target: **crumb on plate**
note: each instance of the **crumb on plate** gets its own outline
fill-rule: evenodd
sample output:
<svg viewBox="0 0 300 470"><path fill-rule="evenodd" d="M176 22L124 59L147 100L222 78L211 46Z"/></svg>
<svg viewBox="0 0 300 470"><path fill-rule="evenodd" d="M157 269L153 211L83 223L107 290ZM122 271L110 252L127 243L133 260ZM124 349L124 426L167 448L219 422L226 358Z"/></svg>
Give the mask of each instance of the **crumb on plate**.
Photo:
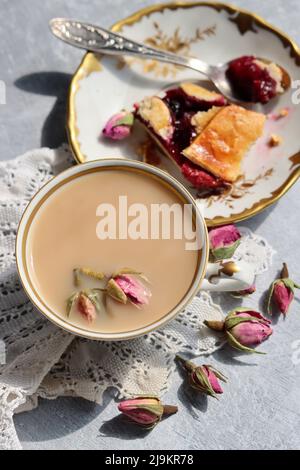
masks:
<svg viewBox="0 0 300 470"><path fill-rule="evenodd" d="M276 147L282 144L283 140L282 137L279 136L275 134L272 134L270 137L269 142L269 146L272 147Z"/></svg>

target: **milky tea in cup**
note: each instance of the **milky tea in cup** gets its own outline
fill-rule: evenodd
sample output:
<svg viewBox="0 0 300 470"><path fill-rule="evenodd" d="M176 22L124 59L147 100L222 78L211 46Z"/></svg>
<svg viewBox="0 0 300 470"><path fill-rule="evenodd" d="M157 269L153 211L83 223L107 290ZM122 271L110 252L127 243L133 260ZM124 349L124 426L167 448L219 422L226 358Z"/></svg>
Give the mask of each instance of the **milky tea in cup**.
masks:
<svg viewBox="0 0 300 470"><path fill-rule="evenodd" d="M18 263L22 280L29 295L39 308L54 322L75 333L94 338L122 339L149 331L161 323L186 303L187 299L198 289L205 261L201 244L193 242L195 225L193 210L184 189L178 190L179 184L169 176L158 170L136 162L106 164L102 162L85 164L66 171L46 185L27 209L19 230L17 245L17 258L23 258ZM145 302L138 304L128 296L125 303L108 294L107 284L115 274L124 269L134 274L125 274L125 280L130 277L145 288ZM94 306L93 318L84 315L78 303L80 292L86 293L87 297L92 293L91 299ZM23 250L18 256L18 244ZM184 207L189 205L188 209L185 213Z"/></svg>

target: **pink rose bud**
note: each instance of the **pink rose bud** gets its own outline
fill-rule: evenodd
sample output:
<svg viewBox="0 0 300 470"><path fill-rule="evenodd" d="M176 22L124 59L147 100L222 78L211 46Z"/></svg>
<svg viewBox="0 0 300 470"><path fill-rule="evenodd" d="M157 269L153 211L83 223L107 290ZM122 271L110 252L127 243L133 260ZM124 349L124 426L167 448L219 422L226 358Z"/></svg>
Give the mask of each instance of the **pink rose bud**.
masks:
<svg viewBox="0 0 300 470"><path fill-rule="evenodd" d="M246 311L240 313L236 312L234 317L228 318L225 322L227 329L227 334L230 333L234 338L236 340L244 346L249 346L261 344L265 340L272 334L272 330L270 326L270 321L261 315L256 312L250 311ZM240 323L235 323L237 319Z"/></svg>
<svg viewBox="0 0 300 470"><path fill-rule="evenodd" d="M292 287L291 289L291 286L285 284L285 282L278 280L274 286L273 293L273 298L275 301L280 312L286 315L288 312L289 307L291 303L294 298L294 292Z"/></svg>
<svg viewBox="0 0 300 470"><path fill-rule="evenodd" d="M151 296L151 293L149 289L145 287L146 286L132 275L120 275L114 278L116 283L119 287L124 293L131 302L136 305L145 305L149 304L149 300Z"/></svg>
<svg viewBox="0 0 300 470"><path fill-rule="evenodd" d="M66 308L67 316L69 317L75 305L77 310L81 315L83 317L91 324L96 318L96 313L100 310L100 306L98 294L98 289L87 289L80 292L76 292L71 295L67 300L66 304Z"/></svg>
<svg viewBox="0 0 300 470"><path fill-rule="evenodd" d="M218 394L222 394L223 392L222 388L218 380L219 377L219 380L221 376L220 372L216 371L212 366L206 365L202 365L202 369L208 380L214 392Z"/></svg>
<svg viewBox="0 0 300 470"><path fill-rule="evenodd" d="M295 288L300 288L294 281L289 278L289 275L287 266L284 262L283 267L281 274L281 278L274 281L270 288L268 304L268 311L271 315L271 304L272 300L273 300L278 309L282 314L286 316L288 312L289 307L294 298L294 292Z"/></svg>
<svg viewBox="0 0 300 470"><path fill-rule="evenodd" d="M241 240L241 235L237 228L233 225L228 225L224 226L218 227L209 231L210 248L213 256L216 261L231 258L239 245Z"/></svg>
<svg viewBox="0 0 300 470"><path fill-rule="evenodd" d="M131 131L134 121L134 117L132 113L125 111L121 111L110 118L106 124L102 132L103 132L104 136L113 140L120 140L124 139L130 135Z"/></svg>
<svg viewBox="0 0 300 470"><path fill-rule="evenodd" d="M96 318L96 307L92 300L89 297L89 296L82 292L79 295L77 302L77 307L80 314L90 323L92 323Z"/></svg>
<svg viewBox="0 0 300 470"><path fill-rule="evenodd" d="M124 268L119 271L113 274L107 285L106 291L108 295L112 297L116 300L122 303L126 304L128 300L136 306L139 307L139 306L148 305L151 297L151 292L137 277L147 280L143 274L134 270L130 268Z"/></svg>
<svg viewBox="0 0 300 470"><path fill-rule="evenodd" d="M224 331L230 345L237 349L248 352L252 352L261 353L249 347L260 344L270 336L273 332L271 325L270 327L271 322L259 313L246 308L240 308L232 311L226 317L224 322L219 322L205 321L204 323L209 327L217 331Z"/></svg>
<svg viewBox="0 0 300 470"><path fill-rule="evenodd" d="M142 396L131 399L123 400L118 406L119 411L128 417L132 421L138 424L147 428L151 428L160 422L163 416L174 414L178 411L178 407L169 405L163 405L158 397L152 396Z"/></svg>
<svg viewBox="0 0 300 470"><path fill-rule="evenodd" d="M232 292L231 296L238 298L242 297L246 297L256 292L256 287L254 284L252 285L246 289L242 290L243 291Z"/></svg>
<svg viewBox="0 0 300 470"><path fill-rule="evenodd" d="M121 303L126 304L128 299L127 298L126 294L124 292L115 281L112 277L108 282L106 288L106 292L108 296Z"/></svg>
<svg viewBox="0 0 300 470"><path fill-rule="evenodd" d="M222 394L223 392L219 380L226 382L226 378L223 374L213 367L209 365L198 366L190 361L185 360L179 356L176 356L176 358L185 369L188 373L189 381L191 387L201 392L213 397L216 397L216 394Z"/></svg>

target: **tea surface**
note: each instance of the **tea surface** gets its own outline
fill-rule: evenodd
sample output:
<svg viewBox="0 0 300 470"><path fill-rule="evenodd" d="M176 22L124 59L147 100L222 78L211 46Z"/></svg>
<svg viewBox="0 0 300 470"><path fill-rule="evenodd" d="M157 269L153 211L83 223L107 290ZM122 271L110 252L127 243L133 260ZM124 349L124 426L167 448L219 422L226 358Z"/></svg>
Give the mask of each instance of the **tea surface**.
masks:
<svg viewBox="0 0 300 470"><path fill-rule="evenodd" d="M102 306L95 321L90 325L74 308L69 317L68 322L86 329L102 332L125 332L149 325L163 317L180 302L188 290L196 273L199 251L186 250L186 239L159 239L110 239L102 240L97 237L96 229L101 217L96 215L97 206L104 203L112 204L116 209L117 220L119 215L119 196L127 196L128 207L135 203L143 203L150 212L151 204L183 204L178 195L158 180L144 174L127 171L109 169L83 175L66 183L50 195L39 209L34 218L29 233L27 259L35 287L44 302L59 316L66 319L66 300L75 290L72 273L74 268L86 266L108 275L123 267L130 267L142 272L148 277L152 294L149 304L138 309L130 303L123 305L108 297L106 307ZM84 278L83 283L84 287L104 287L104 283ZM129 216L128 223L135 217ZM119 226L117 222L117 236Z"/></svg>

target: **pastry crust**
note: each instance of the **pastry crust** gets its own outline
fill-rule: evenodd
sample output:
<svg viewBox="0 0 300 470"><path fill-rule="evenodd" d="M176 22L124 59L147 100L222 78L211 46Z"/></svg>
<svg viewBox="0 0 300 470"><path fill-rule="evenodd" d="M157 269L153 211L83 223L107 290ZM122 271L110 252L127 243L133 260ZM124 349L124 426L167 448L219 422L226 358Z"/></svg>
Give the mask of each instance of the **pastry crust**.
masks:
<svg viewBox="0 0 300 470"><path fill-rule="evenodd" d="M284 89L282 85L283 77L283 73L279 66L275 63L271 63L267 64L262 61L258 59L257 59L253 62L257 65L262 69L267 71L272 79L276 82L276 93L283 93Z"/></svg>
<svg viewBox="0 0 300 470"><path fill-rule="evenodd" d="M223 96L220 94L216 92L212 91L210 91L200 86L193 83L188 82L180 84L180 87L184 92L186 95L190 96L199 100L212 101L212 102L222 98L223 101Z"/></svg>
<svg viewBox="0 0 300 470"><path fill-rule="evenodd" d="M231 105L221 109L196 138L189 147L183 150L183 155L198 165L226 181L233 182L238 178L241 172L241 162L245 154L253 143L262 135L266 118L263 114L247 110L237 105Z"/></svg>
<svg viewBox="0 0 300 470"><path fill-rule="evenodd" d="M146 98L141 102L137 112L143 120L151 126L157 135L158 135L164 140L168 141L172 136L174 129L172 123L172 117L169 109L162 99L158 97L154 96L152 97Z"/></svg>
<svg viewBox="0 0 300 470"><path fill-rule="evenodd" d="M191 120L191 124L195 127L197 134L200 134L214 117L219 113L222 108L222 107L213 106L212 108L207 111L200 111L195 114L192 118Z"/></svg>

